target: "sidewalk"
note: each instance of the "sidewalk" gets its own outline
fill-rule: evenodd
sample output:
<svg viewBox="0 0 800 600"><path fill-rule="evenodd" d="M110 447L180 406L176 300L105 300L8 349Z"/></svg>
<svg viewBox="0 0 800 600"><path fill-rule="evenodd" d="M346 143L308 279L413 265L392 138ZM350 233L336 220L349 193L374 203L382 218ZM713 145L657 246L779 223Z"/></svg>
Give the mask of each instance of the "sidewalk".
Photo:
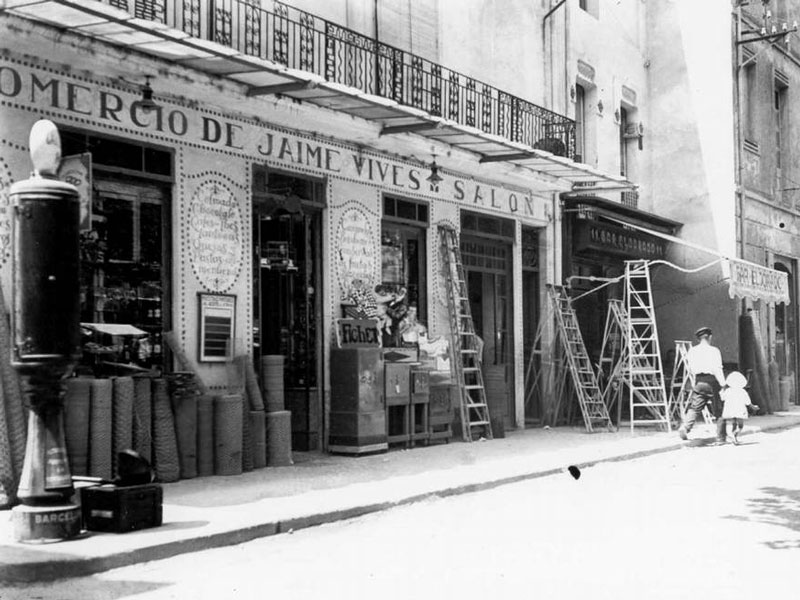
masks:
<svg viewBox="0 0 800 600"><path fill-rule="evenodd" d="M186 480L164 485L164 523L161 527L122 534L90 533L80 539L45 545L28 545L13 543L9 511L0 511L0 582L38 582L99 572L114 568L210 548L235 544L261 537L363 515L433 496L448 496L563 472L570 464L583 468L602 462L625 460L712 442L714 435L710 426L698 424L689 443L681 441L676 433L622 429L618 432L585 433L584 429L565 427L507 432L505 438L468 444L459 441L362 457L334 456L317 453L294 453L294 466L262 469L231 477L218 476ZM749 419L743 435L800 426L800 406L794 406L788 411Z"/></svg>

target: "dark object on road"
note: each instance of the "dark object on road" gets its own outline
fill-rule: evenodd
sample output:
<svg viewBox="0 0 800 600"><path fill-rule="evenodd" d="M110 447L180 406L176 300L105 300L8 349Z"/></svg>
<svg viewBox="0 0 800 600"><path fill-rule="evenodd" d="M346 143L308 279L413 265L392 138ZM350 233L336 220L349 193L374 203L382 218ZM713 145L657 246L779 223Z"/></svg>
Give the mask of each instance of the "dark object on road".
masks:
<svg viewBox="0 0 800 600"><path fill-rule="evenodd" d="M580 469L576 466L569 466L568 468L568 472L572 475L575 480L579 479L581 475L581 473Z"/></svg>

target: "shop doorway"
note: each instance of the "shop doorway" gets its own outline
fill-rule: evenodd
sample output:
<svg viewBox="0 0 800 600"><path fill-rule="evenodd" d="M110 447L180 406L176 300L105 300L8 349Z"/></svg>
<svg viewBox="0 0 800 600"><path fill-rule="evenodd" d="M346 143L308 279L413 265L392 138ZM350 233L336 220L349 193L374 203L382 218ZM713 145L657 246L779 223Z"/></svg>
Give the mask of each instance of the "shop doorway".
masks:
<svg viewBox="0 0 800 600"><path fill-rule="evenodd" d="M790 394L794 392L790 401L798 402L797 396L798 382L797 354L798 340L796 310L796 261L788 258L780 258L773 264L776 270L787 273L790 301L789 305L782 303L776 303L774 312L775 358L778 365L782 387L787 381L790 386Z"/></svg>
<svg viewBox="0 0 800 600"><path fill-rule="evenodd" d="M284 405L292 414L292 449L303 451L318 450L325 433L320 383L322 379L321 315L322 187L319 182L278 173L259 166L254 168L253 206L254 276L254 318L253 359L260 376L264 356L283 356Z"/></svg>
<svg viewBox="0 0 800 600"><path fill-rule="evenodd" d="M540 372L541 364L538 356L533 357L532 353L540 319L540 283L539 260L539 230L528 227L522 227L522 293L524 364L526 371L530 366L532 374ZM524 413L526 425L543 425L543 414L542 399L538 395L536 390L526 388ZM533 379L526 376L526 384L533 384ZM536 363L531 365L532 358Z"/></svg>
<svg viewBox="0 0 800 600"><path fill-rule="evenodd" d="M483 378L492 424L495 435L502 435L502 431L497 431L499 425L509 428L514 426L515 405L513 368L512 253L515 227L513 221L465 212L461 216L461 237L460 246L465 272L468 295L476 332L483 340Z"/></svg>

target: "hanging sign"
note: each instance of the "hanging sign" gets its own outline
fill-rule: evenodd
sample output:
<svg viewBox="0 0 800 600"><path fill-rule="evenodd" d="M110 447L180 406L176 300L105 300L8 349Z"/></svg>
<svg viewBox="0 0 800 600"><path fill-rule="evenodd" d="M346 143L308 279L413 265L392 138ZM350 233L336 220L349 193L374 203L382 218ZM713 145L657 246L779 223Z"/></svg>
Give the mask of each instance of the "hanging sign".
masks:
<svg viewBox="0 0 800 600"><path fill-rule="evenodd" d="M729 295L732 299L737 296L757 300L763 300L767 302L784 303L788 305L790 301L788 279L788 274L778 270L737 259L728 259L730 274Z"/></svg>
<svg viewBox="0 0 800 600"><path fill-rule="evenodd" d="M381 336L378 327L378 322L374 319L360 319L342 318L337 320L337 325L336 329L338 345L341 348L376 347L381 347Z"/></svg>
<svg viewBox="0 0 800 600"><path fill-rule="evenodd" d="M90 231L92 227L91 221L92 209L92 156L90 152L76 155L67 156L62 158L58 172L59 179L76 187L79 193L80 211L80 232Z"/></svg>
<svg viewBox="0 0 800 600"><path fill-rule="evenodd" d="M232 359L235 315L236 296L230 295L199 293L199 362L225 362Z"/></svg>

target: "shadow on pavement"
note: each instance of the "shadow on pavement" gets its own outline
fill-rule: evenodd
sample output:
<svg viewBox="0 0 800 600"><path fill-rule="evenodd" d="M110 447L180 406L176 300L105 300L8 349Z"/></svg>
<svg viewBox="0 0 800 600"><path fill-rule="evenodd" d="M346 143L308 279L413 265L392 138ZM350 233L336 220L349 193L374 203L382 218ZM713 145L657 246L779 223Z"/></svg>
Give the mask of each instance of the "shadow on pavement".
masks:
<svg viewBox="0 0 800 600"><path fill-rule="evenodd" d="M151 592L172 585L171 583L100 579L98 575L94 577L81 579L79 583L68 580L58 581L46 584L21 584L11 587L3 587L0 597L4 600L117 600Z"/></svg>
<svg viewBox="0 0 800 600"><path fill-rule="evenodd" d="M764 487L759 489L763 496L748 500L748 507L752 516L732 516L728 518L745 521L753 521L787 528L800 534L800 490L775 487ZM800 548L800 537L794 539L778 540L771 541L764 543L767 547L778 550L795 549Z"/></svg>

